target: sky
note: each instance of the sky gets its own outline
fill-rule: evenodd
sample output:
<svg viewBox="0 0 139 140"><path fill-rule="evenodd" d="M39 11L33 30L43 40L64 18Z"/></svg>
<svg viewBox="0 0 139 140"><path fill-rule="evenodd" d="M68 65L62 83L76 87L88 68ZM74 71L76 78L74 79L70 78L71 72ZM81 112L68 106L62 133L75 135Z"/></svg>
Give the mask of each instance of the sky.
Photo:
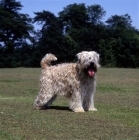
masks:
<svg viewBox="0 0 139 140"><path fill-rule="evenodd" d="M81 3L85 3L86 6L95 5L93 4L98 4L106 11L106 15L103 20L105 21L113 15L117 15L121 16L122 15L129 14L131 18L132 22L132 26L136 28L137 29L139 29L139 0L17 0L15 1L20 1L22 6L23 6L21 12L28 15L33 18L35 16L34 13L35 12L42 12L43 10L52 12L54 14L57 16L57 14L61 11L63 11L64 7L67 7L67 5L77 3L77 4Z"/></svg>

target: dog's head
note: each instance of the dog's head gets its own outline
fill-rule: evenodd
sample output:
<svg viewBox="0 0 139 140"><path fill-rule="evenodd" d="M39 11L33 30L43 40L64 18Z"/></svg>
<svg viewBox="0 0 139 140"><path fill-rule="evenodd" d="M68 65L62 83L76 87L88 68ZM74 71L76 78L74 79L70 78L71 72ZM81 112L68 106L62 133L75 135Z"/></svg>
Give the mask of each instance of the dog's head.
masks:
<svg viewBox="0 0 139 140"><path fill-rule="evenodd" d="M78 61L77 64L80 70L81 68L88 76L93 77L94 75L97 71L100 66L99 63L99 54L94 51L83 51L77 54Z"/></svg>

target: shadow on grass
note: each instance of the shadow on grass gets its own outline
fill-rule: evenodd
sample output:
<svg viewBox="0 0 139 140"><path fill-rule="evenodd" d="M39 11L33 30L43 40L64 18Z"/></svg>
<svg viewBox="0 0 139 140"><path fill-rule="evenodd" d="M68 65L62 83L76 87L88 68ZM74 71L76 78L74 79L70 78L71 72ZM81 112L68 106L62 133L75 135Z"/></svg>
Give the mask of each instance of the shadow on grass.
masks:
<svg viewBox="0 0 139 140"><path fill-rule="evenodd" d="M66 111L72 111L68 108L70 107L58 106L51 106L48 108L43 108L40 110L60 110L63 111L61 110Z"/></svg>
<svg viewBox="0 0 139 140"><path fill-rule="evenodd" d="M50 106L48 109L61 110L65 110L70 111L69 107L59 106Z"/></svg>

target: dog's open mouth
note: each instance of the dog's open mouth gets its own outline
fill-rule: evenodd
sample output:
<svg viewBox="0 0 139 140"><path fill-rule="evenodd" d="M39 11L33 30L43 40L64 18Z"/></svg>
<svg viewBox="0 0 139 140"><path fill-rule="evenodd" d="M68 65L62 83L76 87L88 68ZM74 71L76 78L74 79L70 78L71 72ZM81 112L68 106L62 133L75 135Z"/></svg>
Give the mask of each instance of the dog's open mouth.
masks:
<svg viewBox="0 0 139 140"><path fill-rule="evenodd" d="M89 76L92 77L93 77L96 71L97 71L95 66L94 63L90 63L90 64L87 68L86 66L86 71Z"/></svg>
<svg viewBox="0 0 139 140"><path fill-rule="evenodd" d="M88 69L88 72L89 76L92 76L90 77L94 76L95 72L93 69Z"/></svg>

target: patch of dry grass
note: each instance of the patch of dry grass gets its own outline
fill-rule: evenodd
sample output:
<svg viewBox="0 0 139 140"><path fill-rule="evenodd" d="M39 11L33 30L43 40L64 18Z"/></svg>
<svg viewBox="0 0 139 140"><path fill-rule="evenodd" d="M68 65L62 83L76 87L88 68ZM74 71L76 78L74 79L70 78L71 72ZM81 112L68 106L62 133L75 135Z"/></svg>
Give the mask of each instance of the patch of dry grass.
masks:
<svg viewBox="0 0 139 140"><path fill-rule="evenodd" d="M102 68L99 70L97 79L98 81L97 91L95 99L96 106L98 110L97 112L73 113L68 108L68 100L62 97L60 97L55 101L50 109L41 111L35 110L33 108L33 102L37 95L38 89L38 82L39 78L40 70L39 68L17 68L13 69L0 69L0 140L48 140L57 140L55 139L63 140L67 139L68 140L119 140L127 139L125 140L134 140L138 139L139 133L139 78L139 69L132 69Z"/></svg>

